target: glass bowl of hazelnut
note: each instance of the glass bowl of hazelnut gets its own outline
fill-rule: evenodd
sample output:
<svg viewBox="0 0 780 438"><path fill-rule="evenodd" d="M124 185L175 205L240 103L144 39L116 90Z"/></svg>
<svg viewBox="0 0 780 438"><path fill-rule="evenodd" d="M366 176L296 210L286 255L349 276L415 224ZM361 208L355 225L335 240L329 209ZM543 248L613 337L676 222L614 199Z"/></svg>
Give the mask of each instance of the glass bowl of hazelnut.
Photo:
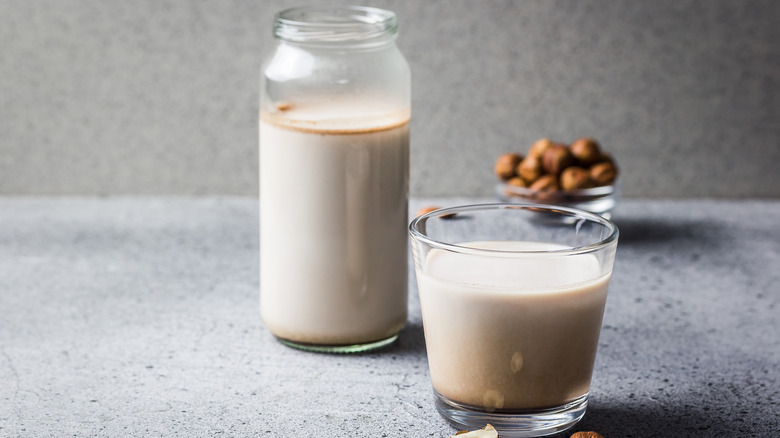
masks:
<svg viewBox="0 0 780 438"><path fill-rule="evenodd" d="M494 171L501 181L496 187L497 196L504 202L528 202L557 205L581 209L609 218L620 197L618 181L618 168L613 158L604 152L596 140L589 138L581 138L570 144L559 143L543 138L534 143L525 156L519 153L505 153L496 160Z"/></svg>

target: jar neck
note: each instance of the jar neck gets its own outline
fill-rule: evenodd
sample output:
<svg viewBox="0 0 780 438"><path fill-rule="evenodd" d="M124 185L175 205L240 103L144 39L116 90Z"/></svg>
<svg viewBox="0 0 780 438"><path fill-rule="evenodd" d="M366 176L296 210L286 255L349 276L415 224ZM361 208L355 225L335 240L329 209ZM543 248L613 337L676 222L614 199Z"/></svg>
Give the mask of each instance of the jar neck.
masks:
<svg viewBox="0 0 780 438"><path fill-rule="evenodd" d="M345 7L300 7L288 9L276 14L274 21L273 32L276 39L285 43L316 48L333 48L337 49L352 48L359 48L364 49L381 47L393 43L397 35L397 18L393 12L376 8L355 6Z"/></svg>

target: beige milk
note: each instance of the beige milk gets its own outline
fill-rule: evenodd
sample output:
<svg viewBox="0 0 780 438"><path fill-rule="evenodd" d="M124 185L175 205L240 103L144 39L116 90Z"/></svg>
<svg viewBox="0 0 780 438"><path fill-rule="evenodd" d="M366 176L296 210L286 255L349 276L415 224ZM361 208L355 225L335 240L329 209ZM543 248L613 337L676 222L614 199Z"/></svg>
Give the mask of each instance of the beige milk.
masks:
<svg viewBox="0 0 780 438"><path fill-rule="evenodd" d="M384 339L397 333L405 323L407 315L407 204L409 161L409 112L390 112L378 104L371 107L362 102L358 105L343 101L281 104L277 112L261 114L260 129L261 271L261 309L264 323L275 336L296 342L331 345L364 343Z"/></svg>
<svg viewBox="0 0 780 438"><path fill-rule="evenodd" d="M428 358L433 387L450 400L489 410L499 409L516 410L556 407L588 393L607 293L609 276L600 276L601 269L595 256L587 255L557 259L489 257L457 254L433 249L426 259L426 273L418 277ZM471 242L463 246L509 250L547 249L562 248L551 244L523 242Z"/></svg>

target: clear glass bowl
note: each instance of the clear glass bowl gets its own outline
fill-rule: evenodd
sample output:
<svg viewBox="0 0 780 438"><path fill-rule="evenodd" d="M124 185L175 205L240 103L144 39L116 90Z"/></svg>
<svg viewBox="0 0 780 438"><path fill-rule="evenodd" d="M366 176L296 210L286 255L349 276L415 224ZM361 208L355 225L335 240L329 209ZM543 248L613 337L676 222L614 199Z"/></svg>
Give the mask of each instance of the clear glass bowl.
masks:
<svg viewBox="0 0 780 438"><path fill-rule="evenodd" d="M497 184L496 189L498 198L505 202L523 203L528 202L547 204L576 208L598 214L608 219L611 217L611 212L617 204L620 198L620 189L617 181L611 185L578 190L562 191L544 191L514 186L504 183Z"/></svg>

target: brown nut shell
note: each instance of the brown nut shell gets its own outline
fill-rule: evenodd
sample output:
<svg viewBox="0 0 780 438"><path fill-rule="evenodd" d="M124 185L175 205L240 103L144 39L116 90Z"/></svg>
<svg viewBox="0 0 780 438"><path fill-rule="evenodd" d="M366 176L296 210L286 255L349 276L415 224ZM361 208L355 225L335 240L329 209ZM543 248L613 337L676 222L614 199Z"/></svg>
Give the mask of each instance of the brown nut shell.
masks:
<svg viewBox="0 0 780 438"><path fill-rule="evenodd" d="M585 167L587 167L599 161L602 155L600 146L594 139L588 138L581 138L572 143L569 147L571 153L579 163Z"/></svg>
<svg viewBox="0 0 780 438"><path fill-rule="evenodd" d="M611 155L607 153L602 153L599 158L594 164L605 162L608 162L612 164L617 168L615 161Z"/></svg>
<svg viewBox="0 0 780 438"><path fill-rule="evenodd" d="M572 166L563 170L560 177L560 186L562 190L578 190L593 187L593 181L591 180L590 173L587 169L576 166Z"/></svg>
<svg viewBox="0 0 780 438"><path fill-rule="evenodd" d="M529 155L518 164L517 173L528 185L532 183L544 174L541 158Z"/></svg>
<svg viewBox="0 0 780 438"><path fill-rule="evenodd" d="M577 432L573 434L572 434L570 438L604 438L602 435L596 432L590 431L580 431L582 432Z"/></svg>
<svg viewBox="0 0 780 438"><path fill-rule="evenodd" d="M518 196L518 193L512 187L524 188L528 187L527 183L520 177L515 177L506 181L506 186L504 189L504 194L507 196Z"/></svg>
<svg viewBox="0 0 780 438"><path fill-rule="evenodd" d="M559 175L564 169L575 164L575 158L567 148L562 145L554 144L547 148L544 154L542 162L544 170L547 173L555 175Z"/></svg>
<svg viewBox="0 0 780 438"><path fill-rule="evenodd" d="M543 138L536 141L531 147L528 152L528 156L533 156L538 158L542 158L547 148L554 144L549 138Z"/></svg>
<svg viewBox="0 0 780 438"><path fill-rule="evenodd" d="M556 191L560 189L557 177L551 174L546 174L537 179L532 185L531 183L530 189L540 191Z"/></svg>
<svg viewBox="0 0 780 438"><path fill-rule="evenodd" d="M592 166L589 171L591 180L592 180L595 186L604 186L612 184L616 180L618 173L616 166L609 161L598 163Z"/></svg>
<svg viewBox="0 0 780 438"><path fill-rule="evenodd" d="M494 170L495 174L502 180L507 180L516 176L516 170L519 163L521 162L522 158L519 154L513 153L507 153L500 156L495 163Z"/></svg>
<svg viewBox="0 0 780 438"><path fill-rule="evenodd" d="M529 185L520 177L514 177L509 179L506 183L511 186L526 188Z"/></svg>
<svg viewBox="0 0 780 438"><path fill-rule="evenodd" d="M417 211L416 217L422 216L422 215L439 209L443 207L437 206L427 206L422 208ZM448 219L453 217L456 215L453 213L449 214L446 214L439 216L443 219Z"/></svg>

